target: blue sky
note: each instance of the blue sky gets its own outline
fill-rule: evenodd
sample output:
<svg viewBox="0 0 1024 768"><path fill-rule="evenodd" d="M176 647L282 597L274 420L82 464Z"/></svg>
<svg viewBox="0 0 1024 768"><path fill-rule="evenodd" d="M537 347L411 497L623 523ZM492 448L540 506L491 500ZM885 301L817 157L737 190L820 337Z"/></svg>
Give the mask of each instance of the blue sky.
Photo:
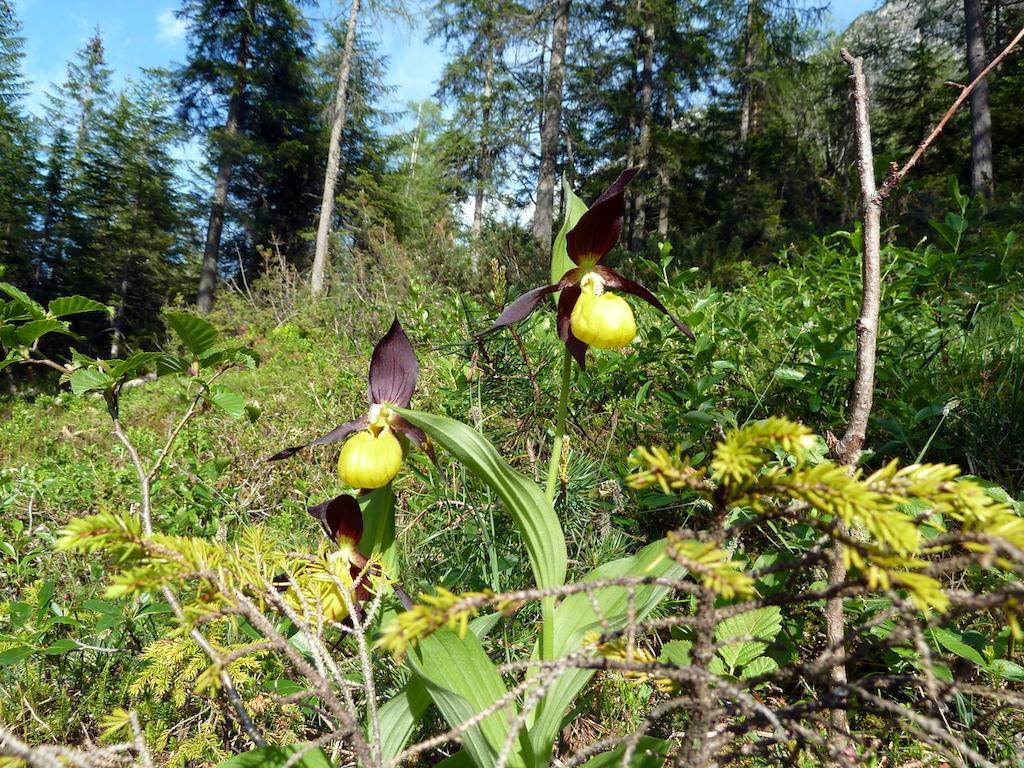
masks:
<svg viewBox="0 0 1024 768"><path fill-rule="evenodd" d="M184 58L184 26L174 17L177 0L14 0L25 38L25 71L32 84L29 107L38 112L50 83L63 80L65 64L86 41L98 24L103 34L109 63L115 72L115 83L120 83L143 67L167 66ZM423 26L412 28L388 19L382 19L373 25L382 49L390 59L388 77L395 89L388 107L397 111L410 101L419 100L432 95L443 64L443 55L436 44L425 43ZM862 12L878 5L877 0L832 0L834 26L842 27ZM315 27L338 15L345 0L318 0L318 8L308 11Z"/></svg>

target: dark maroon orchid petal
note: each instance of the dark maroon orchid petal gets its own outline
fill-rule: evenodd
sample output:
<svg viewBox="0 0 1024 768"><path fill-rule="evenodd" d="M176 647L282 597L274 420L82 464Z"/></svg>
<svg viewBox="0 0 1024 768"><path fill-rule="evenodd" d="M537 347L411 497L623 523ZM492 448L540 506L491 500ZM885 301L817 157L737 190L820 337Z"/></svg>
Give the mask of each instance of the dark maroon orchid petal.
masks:
<svg viewBox="0 0 1024 768"><path fill-rule="evenodd" d="M578 286L571 286L563 291L559 297L557 315L557 329L560 340L566 342L572 334L571 329L571 314L581 294L581 288Z"/></svg>
<svg viewBox="0 0 1024 768"><path fill-rule="evenodd" d="M371 403L389 403L402 407L408 407L418 379L418 364L413 347L396 317L390 329L376 346L372 355L369 376L369 398Z"/></svg>
<svg viewBox="0 0 1024 768"><path fill-rule="evenodd" d="M401 433L417 448L423 450L427 444L426 436L424 432L411 424L397 414L393 414L389 421L392 428Z"/></svg>
<svg viewBox="0 0 1024 768"><path fill-rule="evenodd" d="M375 566L368 566L368 560L358 552L353 552L353 557L350 566L350 576L353 582L356 607L372 598L372 593L370 589L372 576L378 576L381 570Z"/></svg>
<svg viewBox="0 0 1024 768"><path fill-rule="evenodd" d="M445 472L438 460L432 444L428 441L424 432L397 415L392 415L390 422L392 428L401 433L418 449L424 452L436 468L443 479L445 479Z"/></svg>
<svg viewBox="0 0 1024 768"><path fill-rule="evenodd" d="M308 507L309 514L321 521L330 537L341 546L354 549L358 545L363 533L363 518L357 499L351 495L343 494L320 504Z"/></svg>
<svg viewBox="0 0 1024 768"><path fill-rule="evenodd" d="M573 262L581 266L591 266L597 263L614 247L622 230L624 218L624 188L639 171L639 168L630 168L622 172L616 181L605 190L567 235L567 254Z"/></svg>
<svg viewBox="0 0 1024 768"><path fill-rule="evenodd" d="M558 335L579 365L581 370L585 370L586 352L589 346L573 335L571 327L571 314L581 294L581 289L577 284L564 289L559 298L557 320Z"/></svg>
<svg viewBox="0 0 1024 768"><path fill-rule="evenodd" d="M522 321L530 315L544 297L559 290L560 283L548 285L533 289L520 296L508 305L493 323L487 333Z"/></svg>
<svg viewBox="0 0 1024 768"><path fill-rule="evenodd" d="M368 417L364 415L358 418L340 425L330 432L316 439L309 444L311 446L316 446L328 444L342 440L353 432L367 428L369 424Z"/></svg>
<svg viewBox="0 0 1024 768"><path fill-rule="evenodd" d="M268 458L267 461L277 461L285 459L308 447L332 443L343 439L353 432L368 427L368 420L365 415L359 418L340 425L330 432L309 443L285 449Z"/></svg>
<svg viewBox="0 0 1024 768"><path fill-rule="evenodd" d="M690 328L684 323L675 317L651 291L639 283L629 279L612 269L598 266L595 270L603 279L607 287L632 294L644 300L669 317L679 330L692 340L695 340L695 336Z"/></svg>

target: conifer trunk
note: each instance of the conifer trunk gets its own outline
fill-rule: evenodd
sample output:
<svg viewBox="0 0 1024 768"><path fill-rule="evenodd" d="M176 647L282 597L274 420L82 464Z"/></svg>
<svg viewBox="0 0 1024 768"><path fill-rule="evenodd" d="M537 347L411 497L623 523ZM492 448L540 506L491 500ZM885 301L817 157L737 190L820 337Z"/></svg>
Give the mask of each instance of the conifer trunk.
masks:
<svg viewBox="0 0 1024 768"><path fill-rule="evenodd" d="M741 77L741 104L739 133L740 145L745 144L752 130L754 110L753 85L750 77L754 67L755 55L754 27L756 10L756 0L748 0L746 20L744 35L744 56Z"/></svg>
<svg viewBox="0 0 1024 768"><path fill-rule="evenodd" d="M644 23L641 41L643 58L640 94L640 117L639 140L636 158L637 163L645 168L649 166L651 153L651 135L653 88L653 67L655 32L653 17L649 14ZM646 197L642 186L636 190L634 200L634 217L632 229L631 250L636 251L642 250L646 240Z"/></svg>
<svg viewBox="0 0 1024 768"><path fill-rule="evenodd" d="M311 291L315 296L324 293L329 238L335 197L335 189L340 161L340 140L347 118L347 94L354 52L354 46L361 0L352 0L337 87L334 112L332 121L327 165L322 198L311 278Z"/></svg>
<svg viewBox="0 0 1024 768"><path fill-rule="evenodd" d="M229 100L219 162L207 231L197 299L198 312L205 314L212 310L214 301L218 271L218 260L221 237L224 223L228 188L233 170L234 141L244 102L245 81L248 56L249 30L247 25L242 32L236 59L236 77ZM247 10L250 19L253 14L253 3L249 2Z"/></svg>
<svg viewBox="0 0 1024 768"><path fill-rule="evenodd" d="M658 165L659 195L659 211L657 229L659 239L663 241L667 239L671 197L671 187L672 175L669 169L669 165L663 157ZM664 85L666 92L666 107L667 129L670 133L674 129L675 98L671 83L667 77Z"/></svg>
<svg viewBox="0 0 1024 768"><path fill-rule="evenodd" d="M561 116L564 70L564 59L567 43L571 0L557 0L556 13L553 25L551 50L549 62L547 87L544 102L544 113L541 131L540 154L540 166L533 226L533 236L542 253L547 253L551 247L556 165Z"/></svg>
<svg viewBox="0 0 1024 768"><path fill-rule="evenodd" d="M991 197L994 190L994 180L992 146L992 126L987 79L983 79L970 94L971 132L971 194ZM973 81L987 64L984 35L984 18L981 0L964 0L966 39L966 52L969 80Z"/></svg>

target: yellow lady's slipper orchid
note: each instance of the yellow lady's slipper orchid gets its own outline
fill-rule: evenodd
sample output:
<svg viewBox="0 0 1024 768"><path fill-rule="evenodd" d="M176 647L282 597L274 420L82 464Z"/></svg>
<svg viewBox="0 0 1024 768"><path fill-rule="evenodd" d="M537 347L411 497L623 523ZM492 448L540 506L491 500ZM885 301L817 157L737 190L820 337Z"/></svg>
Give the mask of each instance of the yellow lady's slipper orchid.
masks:
<svg viewBox="0 0 1024 768"><path fill-rule="evenodd" d="M425 452L433 459L433 453L423 432L402 419L392 406L404 408L409 406L418 379L418 363L412 346L396 317L387 334L378 342L372 354L368 378L368 392L369 410L362 416L340 425L330 432L306 444L287 448L270 457L269 462L285 459L310 446L330 444L348 438L339 457L338 470L342 479L354 488L367 490L382 487L393 479L401 467L406 447L398 434Z"/></svg>
<svg viewBox="0 0 1024 768"><path fill-rule="evenodd" d="M559 336L581 368L585 367L586 350L590 346L601 348L617 348L627 345L637 333L632 310L621 297L604 291L605 287L637 296L668 316L679 330L692 340L694 335L687 325L674 316L652 292L639 283L600 263L616 244L622 229L624 218L624 188L641 169L629 168L610 186L580 218L566 238L566 253L574 265L556 282L530 290L510 303L490 327L491 331L517 323L530 315L546 295L560 291L557 313Z"/></svg>
<svg viewBox="0 0 1024 768"><path fill-rule="evenodd" d="M401 444L390 428L385 427L376 434L371 430L360 431L350 437L345 443L340 454L338 464L338 473L342 480L357 489L373 489L383 487L395 477L401 467L403 460L403 450Z"/></svg>

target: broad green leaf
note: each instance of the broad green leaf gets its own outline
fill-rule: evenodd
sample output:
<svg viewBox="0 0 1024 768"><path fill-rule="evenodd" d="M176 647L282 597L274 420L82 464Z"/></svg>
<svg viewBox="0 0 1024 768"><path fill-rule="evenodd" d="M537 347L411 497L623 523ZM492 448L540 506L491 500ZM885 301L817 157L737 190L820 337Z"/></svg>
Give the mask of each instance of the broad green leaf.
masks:
<svg viewBox="0 0 1024 768"><path fill-rule="evenodd" d="M789 367L779 367L775 369L774 374L775 378L781 381L789 381L793 382L800 381L805 378L805 373L797 369Z"/></svg>
<svg viewBox="0 0 1024 768"><path fill-rule="evenodd" d="M157 359L157 372L158 376L185 373L189 368L191 363L187 358L174 355L164 354L161 358Z"/></svg>
<svg viewBox="0 0 1024 768"><path fill-rule="evenodd" d="M364 523L363 535L359 543L359 549L365 555L378 554L388 579L395 580L399 578L397 553L395 547L395 517L393 488L390 483L385 486L360 496L359 503Z"/></svg>
<svg viewBox="0 0 1024 768"><path fill-rule="evenodd" d="M0 291L7 294L19 307L36 319L45 319L46 313L42 306L33 300L25 293L11 284L4 282L0 282Z"/></svg>
<svg viewBox="0 0 1024 768"><path fill-rule="evenodd" d="M588 209L586 205L573 191L567 180L563 177L562 184L565 203L565 215L562 226L556 236L553 244L551 264L551 282L554 283L560 280L565 273L576 266L569 257L567 251L567 234L576 224L582 216Z"/></svg>
<svg viewBox="0 0 1024 768"><path fill-rule="evenodd" d="M947 192L954 200L959 208L964 209L967 199L960 191L958 178L954 175L949 175L947 182Z"/></svg>
<svg viewBox="0 0 1024 768"><path fill-rule="evenodd" d="M24 602L18 601L10 604L9 608L10 626L12 630L17 631L27 623L34 613L32 606Z"/></svg>
<svg viewBox="0 0 1024 768"><path fill-rule="evenodd" d="M972 662L983 668L987 666L986 661L976 649L965 643L957 633L938 627L927 630L937 644L959 657Z"/></svg>
<svg viewBox="0 0 1024 768"><path fill-rule="evenodd" d="M772 672L779 667L775 660L767 656L761 656L754 659L750 662L744 665L742 672L740 676L745 679L748 679Z"/></svg>
<svg viewBox="0 0 1024 768"><path fill-rule="evenodd" d="M230 363L251 368L257 367L259 362L259 354L250 348L238 346L225 349L211 349L199 357L203 367L209 367L225 363Z"/></svg>
<svg viewBox="0 0 1024 768"><path fill-rule="evenodd" d="M236 755L218 764L217 768L281 768L292 759L294 755L305 752L302 758L289 763L296 768L331 768L331 764L327 756L321 748L312 748L306 744L284 746L271 746Z"/></svg>
<svg viewBox="0 0 1024 768"><path fill-rule="evenodd" d="M0 360L0 371L1 371L8 366L18 362L23 358L20 354L13 350L2 360Z"/></svg>
<svg viewBox="0 0 1024 768"><path fill-rule="evenodd" d="M745 641L724 646L719 649L718 653L729 670L735 671L761 656L767 648L767 644L759 642Z"/></svg>
<svg viewBox="0 0 1024 768"><path fill-rule="evenodd" d="M28 346L47 333L56 332L64 335L75 336L68 329L66 323L59 320L51 319L39 319L23 324L17 328L17 335L21 344Z"/></svg>
<svg viewBox="0 0 1024 768"><path fill-rule="evenodd" d="M672 743L666 740L648 736L642 736L639 740L637 747L632 758L628 764L629 768L662 768L672 748ZM581 768L620 768L625 750L625 746L620 746L614 750L597 756L585 762Z"/></svg>
<svg viewBox="0 0 1024 768"><path fill-rule="evenodd" d="M239 418L245 413L245 402L243 398L235 392L221 385L214 385L207 394L207 400L227 413L234 418Z"/></svg>
<svg viewBox="0 0 1024 768"><path fill-rule="evenodd" d="M721 622L716 628L715 635L719 643L735 637L753 637L763 641L746 640L725 645L718 649L717 654L730 672L736 673L742 667L762 655L768 644L781 632L781 610L776 606L769 606L733 616Z"/></svg>
<svg viewBox="0 0 1024 768"><path fill-rule="evenodd" d="M60 297L51 301L48 306L48 313L57 318L94 311L110 313L112 309L106 305L94 300L78 295L67 297Z"/></svg>
<svg viewBox="0 0 1024 768"><path fill-rule="evenodd" d="M692 646L692 642L688 640L671 640L663 645L660 658L663 661L681 666L688 666L692 663L690 653Z"/></svg>
<svg viewBox="0 0 1024 768"><path fill-rule="evenodd" d="M508 693L499 672L487 656L475 635L469 631L464 638L449 629L443 629L422 640L407 655L408 663L424 683L432 699L450 726L458 726L492 705ZM470 755L478 767L494 765L508 733L508 723L517 716L514 705L510 704L491 715L469 730L462 739L463 747ZM509 762L509 766L525 766L520 748L516 748ZM519 745L528 740L520 739Z"/></svg>
<svg viewBox="0 0 1024 768"><path fill-rule="evenodd" d="M409 741L417 725L421 723L431 700L424 683L420 678L413 676L399 692L379 709L378 716L380 726L382 759L386 762L396 758ZM469 623L469 630L479 638L485 637L502 617L501 612L478 617ZM468 761L467 765L472 766L472 762L467 753L459 752Z"/></svg>
<svg viewBox="0 0 1024 768"><path fill-rule="evenodd" d="M24 645L17 645L0 652L0 667L13 665L21 661L34 652L32 648Z"/></svg>
<svg viewBox="0 0 1024 768"><path fill-rule="evenodd" d="M592 592L592 599L582 592L566 597L556 609L554 620L555 630L555 657L559 658L579 648L585 634L590 631L603 631L606 625L611 630L625 627L629 611L628 591L622 587L609 587ZM533 712L528 724L535 752L542 764L561 729L563 717L593 676L593 670L569 669L549 689L542 708ZM665 553L665 540L659 540L641 549L636 555L606 563L588 574L584 581L619 578L626 576L680 578L687 572ZM645 618L669 592L669 587L648 585L635 587L633 607L637 621ZM608 625L594 611L595 601ZM534 658L539 657L539 649L535 647Z"/></svg>
<svg viewBox="0 0 1024 768"><path fill-rule="evenodd" d="M78 648L77 644L73 640L64 638L55 642L43 650L43 653L47 655L58 655L63 654Z"/></svg>
<svg viewBox="0 0 1024 768"><path fill-rule="evenodd" d="M163 353L155 352L139 352L123 360L116 361L111 361L110 376L116 380L126 376L135 376L139 368L148 367L158 365L160 360L168 356Z"/></svg>
<svg viewBox="0 0 1024 768"><path fill-rule="evenodd" d="M993 674L1004 679L1020 682L1024 682L1024 667L1012 661L1005 659L994 659L988 666L988 671Z"/></svg>
<svg viewBox="0 0 1024 768"><path fill-rule="evenodd" d="M405 747L417 726L422 720L431 700L425 684L420 678L414 677L392 698L379 708L378 715L380 730L382 759L386 762L395 758Z"/></svg>
<svg viewBox="0 0 1024 768"><path fill-rule="evenodd" d="M164 318L166 323L176 334L194 356L199 357L205 352L210 349L217 339L217 330L210 322L193 314L181 312L164 312Z"/></svg>
<svg viewBox="0 0 1024 768"><path fill-rule="evenodd" d="M721 642L731 638L744 636L755 637L770 643L782 629L781 612L778 606L763 607L732 616L720 622L716 628L715 635L717 641Z"/></svg>
<svg viewBox="0 0 1024 768"><path fill-rule="evenodd" d="M79 395L92 391L104 389L112 383L111 378L105 373L99 370L91 368L86 368L73 371L68 378L71 387L74 394Z"/></svg>
<svg viewBox="0 0 1024 768"><path fill-rule="evenodd" d="M33 315L28 311L20 301L6 301L0 300L0 327L5 323L13 323L32 319Z"/></svg>
<svg viewBox="0 0 1024 768"><path fill-rule="evenodd" d="M405 409L396 409L406 420L418 427L466 466L471 472L486 483L499 497L511 515L522 537L531 561L537 586L543 588L559 586L564 583L567 564L565 537L552 505L533 481L514 471L504 460L486 438L477 431L462 423L446 417Z"/></svg>

